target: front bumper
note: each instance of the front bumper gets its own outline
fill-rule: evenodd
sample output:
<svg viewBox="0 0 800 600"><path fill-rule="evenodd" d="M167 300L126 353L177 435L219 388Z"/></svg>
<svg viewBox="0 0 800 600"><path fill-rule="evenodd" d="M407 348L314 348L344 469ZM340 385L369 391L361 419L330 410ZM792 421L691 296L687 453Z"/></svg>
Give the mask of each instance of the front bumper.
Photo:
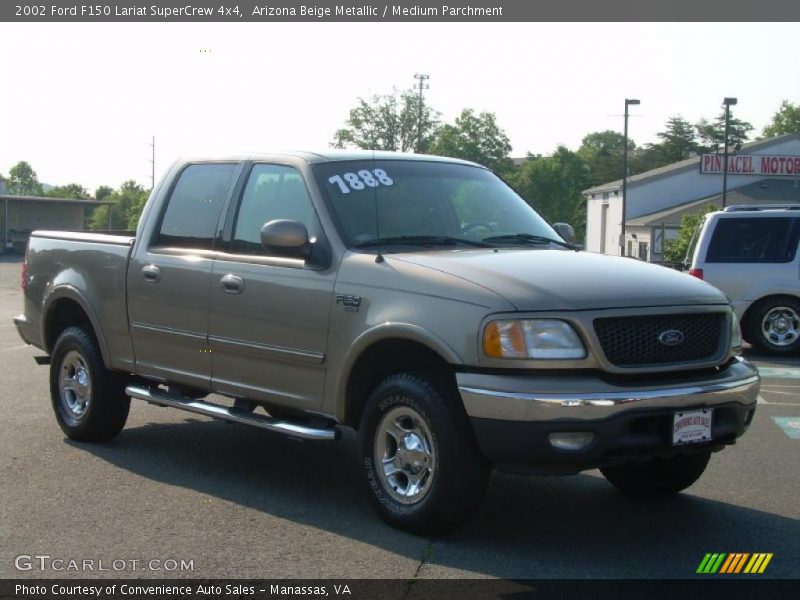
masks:
<svg viewBox="0 0 800 600"><path fill-rule="evenodd" d="M501 466L544 473L573 473L592 468L686 452L716 450L735 441L747 429L754 415L760 382L757 370L748 362L737 356L726 369L714 374L668 382L625 384L607 382L597 376L537 375L500 375L480 373L460 373L456 375L459 390L484 455ZM673 446L671 433L674 411L710 407L714 409L711 441L700 445ZM594 437L587 446L576 450L560 449L551 444L550 435L565 432L589 432Z"/></svg>

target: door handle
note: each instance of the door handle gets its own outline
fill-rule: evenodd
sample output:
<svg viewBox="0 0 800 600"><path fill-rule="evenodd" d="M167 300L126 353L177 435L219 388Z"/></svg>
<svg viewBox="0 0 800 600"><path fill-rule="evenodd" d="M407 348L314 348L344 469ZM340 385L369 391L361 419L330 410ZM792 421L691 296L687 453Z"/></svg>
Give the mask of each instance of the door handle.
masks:
<svg viewBox="0 0 800 600"><path fill-rule="evenodd" d="M145 280L149 282L158 282L160 279L160 270L157 266L153 265L147 265L142 268L142 274Z"/></svg>
<svg viewBox="0 0 800 600"><path fill-rule="evenodd" d="M244 290L245 284L243 279L237 275L227 274L220 279L220 283L222 288L225 293L234 294L241 294Z"/></svg>

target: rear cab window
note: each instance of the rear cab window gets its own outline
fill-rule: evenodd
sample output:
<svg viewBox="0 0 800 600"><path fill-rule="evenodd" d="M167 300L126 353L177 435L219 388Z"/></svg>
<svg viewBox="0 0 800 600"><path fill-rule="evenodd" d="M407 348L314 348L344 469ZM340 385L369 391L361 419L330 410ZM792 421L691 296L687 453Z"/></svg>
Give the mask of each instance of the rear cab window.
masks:
<svg viewBox="0 0 800 600"><path fill-rule="evenodd" d="M719 218L707 251L706 263L784 263L794 261L800 237L800 219L791 217L732 218Z"/></svg>
<svg viewBox="0 0 800 600"><path fill-rule="evenodd" d="M222 208L233 184L238 164L234 163L189 164L181 173L168 201L156 234L150 247L174 247L212 250Z"/></svg>

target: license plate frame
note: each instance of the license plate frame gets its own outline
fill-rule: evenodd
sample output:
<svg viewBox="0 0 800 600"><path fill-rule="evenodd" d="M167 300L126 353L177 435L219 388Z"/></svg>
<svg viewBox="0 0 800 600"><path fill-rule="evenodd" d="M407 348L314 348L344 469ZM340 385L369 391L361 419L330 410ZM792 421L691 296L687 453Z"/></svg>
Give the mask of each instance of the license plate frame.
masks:
<svg viewBox="0 0 800 600"><path fill-rule="evenodd" d="M712 441L713 412L713 408L703 408L678 411L673 412L672 435L672 446L681 446L704 443Z"/></svg>

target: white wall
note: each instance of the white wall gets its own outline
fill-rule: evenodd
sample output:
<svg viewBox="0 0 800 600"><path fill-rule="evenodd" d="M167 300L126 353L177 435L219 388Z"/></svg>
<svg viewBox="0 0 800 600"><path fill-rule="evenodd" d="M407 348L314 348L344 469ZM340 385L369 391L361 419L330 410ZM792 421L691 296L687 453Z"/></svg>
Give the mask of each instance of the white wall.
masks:
<svg viewBox="0 0 800 600"><path fill-rule="evenodd" d="M602 200L602 194L597 194L595 198L587 201L587 219L586 250L613 255L619 255L619 237L621 233L621 225L622 205L621 198L611 193L608 200ZM608 204L606 227L605 248L600 247L602 237L601 230L603 204Z"/></svg>

